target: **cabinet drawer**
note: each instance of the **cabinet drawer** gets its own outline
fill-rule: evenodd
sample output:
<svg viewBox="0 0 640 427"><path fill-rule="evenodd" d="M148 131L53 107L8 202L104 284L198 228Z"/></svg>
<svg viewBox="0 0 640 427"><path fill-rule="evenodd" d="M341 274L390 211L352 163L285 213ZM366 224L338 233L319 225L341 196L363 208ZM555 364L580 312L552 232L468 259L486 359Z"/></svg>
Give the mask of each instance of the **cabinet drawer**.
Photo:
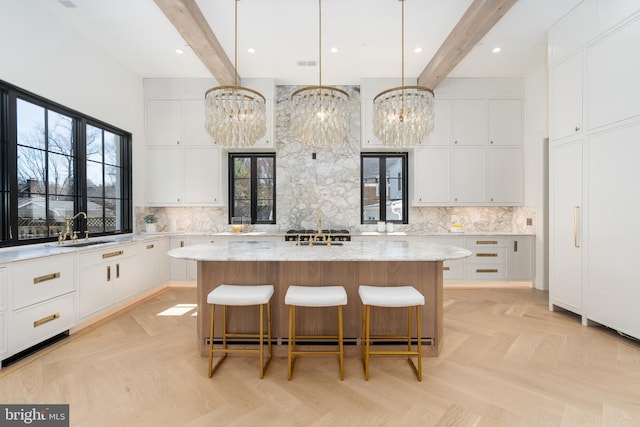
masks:
<svg viewBox="0 0 640 427"><path fill-rule="evenodd" d="M505 280L507 277L507 271L506 264L502 263L467 263L465 266L465 279L470 280Z"/></svg>
<svg viewBox="0 0 640 427"><path fill-rule="evenodd" d="M98 251L95 251L79 254L79 263L81 268L85 266L111 262L112 261L116 261L121 258L137 255L138 249L138 245L113 245L108 248L104 248Z"/></svg>
<svg viewBox="0 0 640 427"><path fill-rule="evenodd" d="M38 304L13 312L13 325L9 347L12 353L23 350L51 337L67 330L73 326L75 321L75 293L72 293Z"/></svg>
<svg viewBox="0 0 640 427"><path fill-rule="evenodd" d="M484 248L480 247L471 249L472 254L467 260L468 263L493 263L493 264L506 262L506 248L500 247L488 247Z"/></svg>
<svg viewBox="0 0 640 427"><path fill-rule="evenodd" d="M16 263L12 268L13 272L13 309L19 309L75 290L74 281L74 255L63 255L59 256L42 258L35 260Z"/></svg>

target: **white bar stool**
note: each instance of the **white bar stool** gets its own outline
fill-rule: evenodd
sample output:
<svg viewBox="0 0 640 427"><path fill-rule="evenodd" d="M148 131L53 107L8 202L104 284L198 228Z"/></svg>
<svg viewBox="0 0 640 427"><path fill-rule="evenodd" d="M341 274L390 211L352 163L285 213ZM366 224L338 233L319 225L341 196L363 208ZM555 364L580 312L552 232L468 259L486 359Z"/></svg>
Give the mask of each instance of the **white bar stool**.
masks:
<svg viewBox="0 0 640 427"><path fill-rule="evenodd" d="M271 298L274 292L274 285L229 285L221 284L209 293L207 297L207 303L211 305L209 360L208 375L209 379L221 364L229 353L259 354L260 370L260 378L264 378L264 373L272 357L271 326ZM259 325L259 333L255 334L247 333L227 333L227 306L248 306L250 305L259 305L260 320ZM222 305L223 312L222 348L214 349L213 343L214 339L214 325L215 305ZM259 338L259 349L232 349L228 348L227 338L236 338L234 337L249 338ZM264 364L264 310L266 304L267 326L268 358ZM219 353L224 354L213 367L213 353Z"/></svg>
<svg viewBox="0 0 640 427"><path fill-rule="evenodd" d="M358 291L363 305L362 318L362 337L361 354L364 366L365 378L368 382L369 376L369 360L371 355L406 355L409 362L416 374L419 381L422 381L422 351L420 307L425 304L424 296L412 286L370 286L360 285ZM408 328L407 335L371 335L371 306L384 307L408 307ZM408 346L406 351L398 350L371 350L371 338L407 339ZM417 333L417 351L412 350L412 307L416 310ZM413 361L411 356L417 356L417 368Z"/></svg>
<svg viewBox="0 0 640 427"><path fill-rule="evenodd" d="M295 356L303 354L330 355L339 355L340 379L344 379L343 323L342 314L342 306L347 305L347 295L343 286L289 286L286 293L285 300L285 304L289 306L288 357L288 380L291 380L295 361ZM325 335L296 335L296 307L331 307L336 305L338 309L338 335L327 336ZM306 339L310 338L321 339L338 339L338 351L308 351L296 350L296 338Z"/></svg>

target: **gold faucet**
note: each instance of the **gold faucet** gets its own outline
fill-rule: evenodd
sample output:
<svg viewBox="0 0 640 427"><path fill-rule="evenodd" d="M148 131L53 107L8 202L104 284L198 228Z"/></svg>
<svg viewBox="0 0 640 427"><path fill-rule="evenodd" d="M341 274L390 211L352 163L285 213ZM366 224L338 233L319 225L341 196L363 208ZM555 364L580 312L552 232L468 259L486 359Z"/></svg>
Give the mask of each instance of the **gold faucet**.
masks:
<svg viewBox="0 0 640 427"><path fill-rule="evenodd" d="M58 233L58 239L59 245L63 245L67 237L70 237L75 244L78 238L77 235L77 231L72 232L70 224L74 220L78 217L82 215L86 221L87 217L87 213L81 211L72 217L65 217L65 221L66 225L64 234L61 232ZM88 232L85 232L85 239L88 240Z"/></svg>

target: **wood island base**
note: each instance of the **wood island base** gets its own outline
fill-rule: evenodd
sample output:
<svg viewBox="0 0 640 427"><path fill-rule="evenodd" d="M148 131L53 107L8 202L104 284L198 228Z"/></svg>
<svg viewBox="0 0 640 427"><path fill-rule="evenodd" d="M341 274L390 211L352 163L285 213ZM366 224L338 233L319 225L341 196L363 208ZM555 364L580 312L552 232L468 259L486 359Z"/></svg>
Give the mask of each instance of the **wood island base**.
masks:
<svg viewBox="0 0 640 427"><path fill-rule="evenodd" d="M289 285L314 286L340 285L346 288L349 303L343 308L345 351L348 355L360 354L360 346L362 305L358 293L358 285L389 286L412 285L425 296L426 303L422 310L423 355L428 356L437 356L441 350L443 335L443 288L442 261L198 261L198 287L197 294L198 314L197 331L198 346L203 357L208 354L210 307L207 303L207 294L220 284L241 285L273 284L275 289L272 299L272 333L275 357L286 356L288 308L284 303L284 296ZM297 312L296 324L301 335L335 335L337 330L337 316L335 307L317 308L306 308ZM407 334L407 309L372 307L372 334ZM256 332L259 324L258 307L228 307L228 330L235 332ZM222 325L221 310L216 310L216 325ZM219 330L215 332L217 342Z"/></svg>

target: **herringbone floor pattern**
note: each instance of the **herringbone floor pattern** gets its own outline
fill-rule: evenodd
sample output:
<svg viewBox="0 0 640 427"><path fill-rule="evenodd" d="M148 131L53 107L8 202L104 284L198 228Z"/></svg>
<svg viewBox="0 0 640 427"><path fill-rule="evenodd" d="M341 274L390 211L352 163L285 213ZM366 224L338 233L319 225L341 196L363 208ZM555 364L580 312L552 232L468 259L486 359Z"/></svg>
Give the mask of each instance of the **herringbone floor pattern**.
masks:
<svg viewBox="0 0 640 427"><path fill-rule="evenodd" d="M299 358L293 380L287 382L286 359L274 358L264 380L259 380L256 359L231 356L211 380L206 376L207 362L195 349L195 296L195 289L176 288L157 295L99 325L79 333L19 363L0 371L0 400L4 403L70 403L71 426L332 426L577 426L640 426L640 345L601 327L583 327L574 315L548 312L546 292L524 289L450 289L445 291L445 351L437 358L425 358L423 382L417 382L407 362L397 358L376 358L372 360L370 381L365 382L359 358L347 357L345 381L339 381L336 358Z"/></svg>

